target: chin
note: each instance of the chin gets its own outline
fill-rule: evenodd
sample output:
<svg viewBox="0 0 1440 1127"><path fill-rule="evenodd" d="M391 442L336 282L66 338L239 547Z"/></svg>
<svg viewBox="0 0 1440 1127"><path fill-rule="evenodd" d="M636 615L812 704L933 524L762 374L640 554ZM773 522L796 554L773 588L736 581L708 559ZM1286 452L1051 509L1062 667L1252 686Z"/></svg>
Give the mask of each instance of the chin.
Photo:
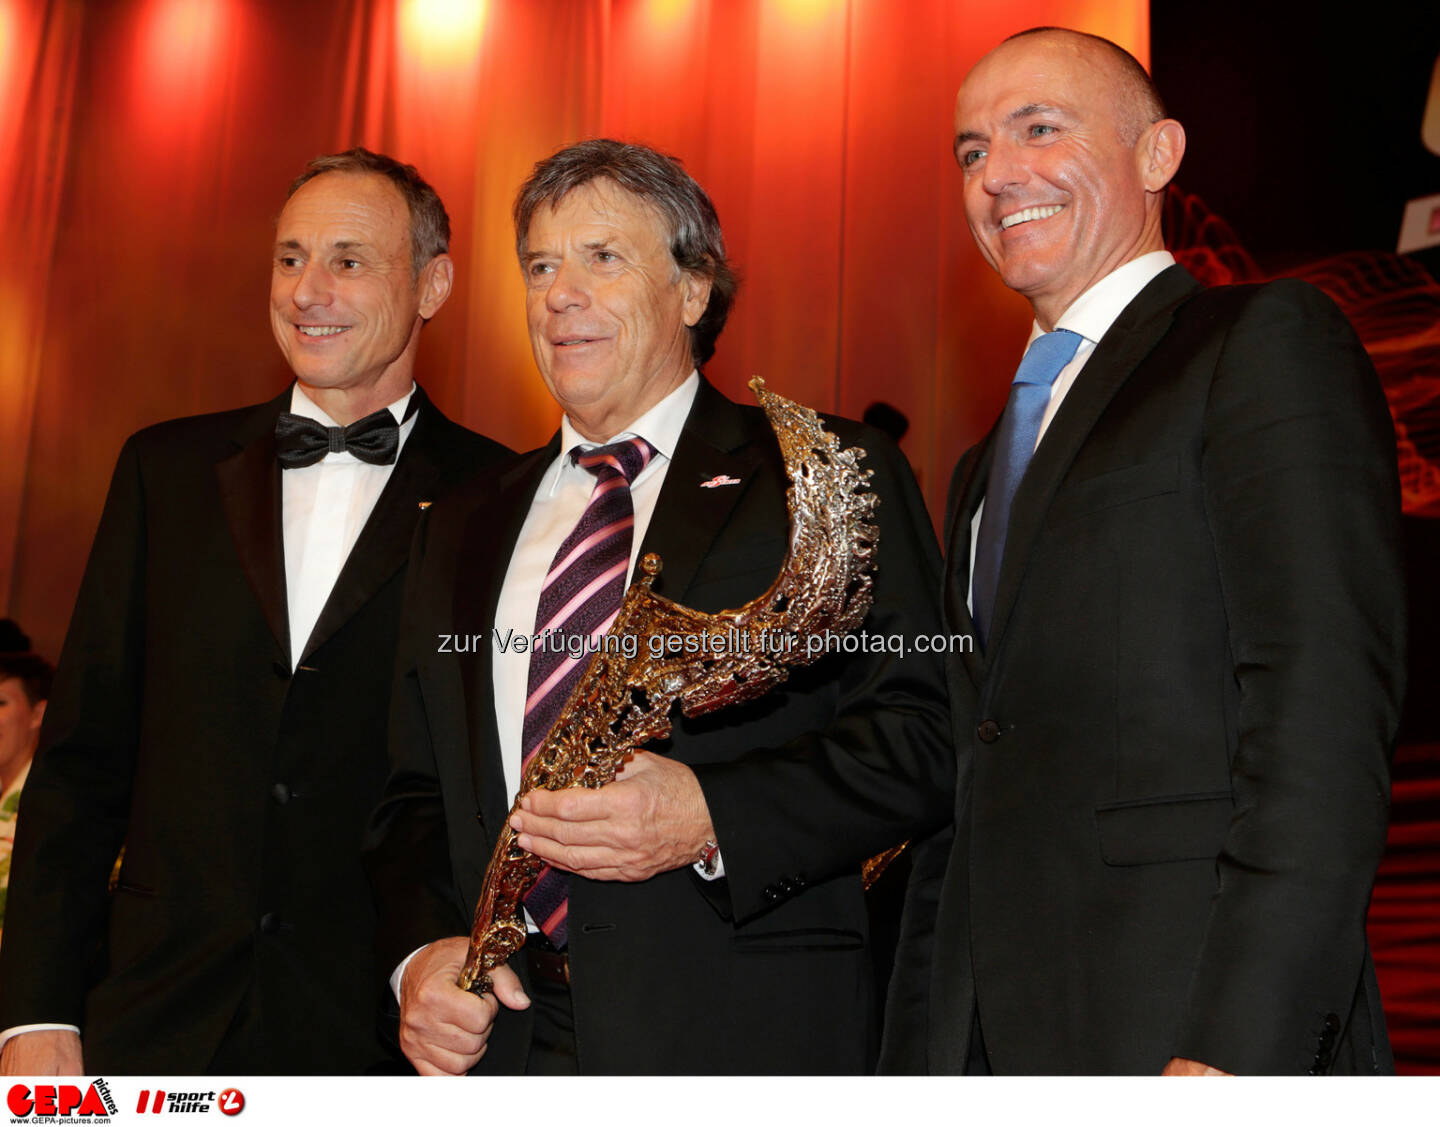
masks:
<svg viewBox="0 0 1440 1127"><path fill-rule="evenodd" d="M615 381L612 372L587 369L564 369L553 369L548 382L555 397L562 405L568 404L583 405L593 402L603 396Z"/></svg>
<svg viewBox="0 0 1440 1127"><path fill-rule="evenodd" d="M312 387L326 390L344 386L347 382L345 373L335 371L331 369L313 370L297 369L295 373L298 379L303 383Z"/></svg>

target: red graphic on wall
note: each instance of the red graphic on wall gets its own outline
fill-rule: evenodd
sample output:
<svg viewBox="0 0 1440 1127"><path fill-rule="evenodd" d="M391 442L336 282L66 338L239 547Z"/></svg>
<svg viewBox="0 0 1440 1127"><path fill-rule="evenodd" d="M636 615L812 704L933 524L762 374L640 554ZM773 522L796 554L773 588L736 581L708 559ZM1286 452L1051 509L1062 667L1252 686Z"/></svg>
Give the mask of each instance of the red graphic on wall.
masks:
<svg viewBox="0 0 1440 1127"><path fill-rule="evenodd" d="M1415 260L1390 252L1356 251L1302 265L1284 273L1315 284L1338 304L1357 332L1379 374L1395 424L1404 513L1414 516L1440 517L1440 284ZM1269 281L1226 222L1211 212L1200 198L1172 186L1167 197L1164 220L1167 242L1178 261L1206 285Z"/></svg>

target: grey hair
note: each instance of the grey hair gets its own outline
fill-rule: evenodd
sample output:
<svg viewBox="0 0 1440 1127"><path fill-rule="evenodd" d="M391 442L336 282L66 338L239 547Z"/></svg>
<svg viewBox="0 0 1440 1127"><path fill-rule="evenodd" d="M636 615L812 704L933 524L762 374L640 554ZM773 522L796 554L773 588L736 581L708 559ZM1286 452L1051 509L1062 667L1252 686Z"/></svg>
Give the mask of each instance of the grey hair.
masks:
<svg viewBox="0 0 1440 1127"><path fill-rule="evenodd" d="M726 259L719 219L710 198L677 159L647 147L608 139L590 139L564 148L536 164L529 178L520 187L513 208L517 253L523 260L530 223L541 206L557 206L570 192L590 182L603 179L654 207L667 225L671 257L681 271L710 280L709 300L705 311L689 331L693 363L699 369L711 358L736 294L739 281Z"/></svg>
<svg viewBox="0 0 1440 1127"><path fill-rule="evenodd" d="M344 152L319 156L311 160L291 185L286 197L287 201L307 182L325 173L376 174L386 177L393 183L405 201L409 210L413 273L417 276L422 268L437 256L448 252L451 232L449 216L438 194L413 166L361 147L356 147Z"/></svg>

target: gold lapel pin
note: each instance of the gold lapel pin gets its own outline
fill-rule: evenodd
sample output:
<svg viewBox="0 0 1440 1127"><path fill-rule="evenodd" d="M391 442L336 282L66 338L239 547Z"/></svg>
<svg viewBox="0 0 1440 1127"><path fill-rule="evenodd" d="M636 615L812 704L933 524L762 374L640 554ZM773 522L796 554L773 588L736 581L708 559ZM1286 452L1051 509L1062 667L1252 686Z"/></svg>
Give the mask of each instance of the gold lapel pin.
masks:
<svg viewBox="0 0 1440 1127"><path fill-rule="evenodd" d="M418 502L418 507L421 511L427 509L431 506L432 502L428 500L423 500Z"/></svg>

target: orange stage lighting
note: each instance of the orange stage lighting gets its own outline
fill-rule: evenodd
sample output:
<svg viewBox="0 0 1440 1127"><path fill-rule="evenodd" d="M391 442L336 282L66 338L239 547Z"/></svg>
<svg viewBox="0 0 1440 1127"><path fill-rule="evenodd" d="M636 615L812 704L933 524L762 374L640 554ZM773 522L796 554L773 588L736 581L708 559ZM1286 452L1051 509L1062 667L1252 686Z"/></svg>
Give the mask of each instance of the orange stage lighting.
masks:
<svg viewBox="0 0 1440 1127"><path fill-rule="evenodd" d="M668 25L675 23L693 4L695 0L648 0L646 7L646 15L653 24Z"/></svg>
<svg viewBox="0 0 1440 1127"><path fill-rule="evenodd" d="M803 24L820 22L838 7L844 7L846 0L775 0L776 5L781 14L792 22Z"/></svg>
<svg viewBox="0 0 1440 1127"><path fill-rule="evenodd" d="M0 0L0 94L5 96L6 104L13 104L8 87L11 79L12 56L17 35L16 16L11 0Z"/></svg>
<svg viewBox="0 0 1440 1127"><path fill-rule="evenodd" d="M209 61L205 56L217 44L224 29L226 0L162 0L152 6L148 35L148 60L159 72L172 74L187 70L202 70Z"/></svg>
<svg viewBox="0 0 1440 1127"><path fill-rule="evenodd" d="M479 46L488 5L486 0L404 0L400 15L402 42L405 48L427 65L447 65L467 62L474 58Z"/></svg>
<svg viewBox="0 0 1440 1127"><path fill-rule="evenodd" d="M212 86L216 61L233 22L232 0L154 0L147 8L144 18L142 47L137 59L140 63L137 73L146 90L148 107L163 115L172 115L182 106L203 100L208 87Z"/></svg>

